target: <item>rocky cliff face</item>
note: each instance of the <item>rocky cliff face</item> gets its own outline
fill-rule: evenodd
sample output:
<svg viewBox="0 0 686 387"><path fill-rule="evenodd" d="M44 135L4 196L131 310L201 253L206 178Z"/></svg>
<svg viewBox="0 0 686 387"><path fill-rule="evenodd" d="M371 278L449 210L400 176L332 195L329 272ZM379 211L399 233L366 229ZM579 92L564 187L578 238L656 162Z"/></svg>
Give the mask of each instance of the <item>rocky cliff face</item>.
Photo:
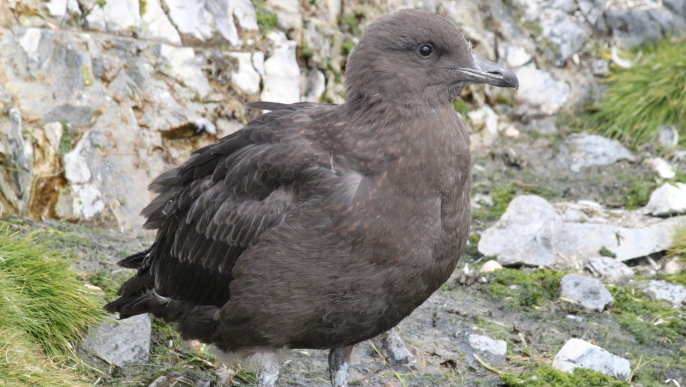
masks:
<svg viewBox="0 0 686 387"><path fill-rule="evenodd" d="M244 103L261 99L284 102L304 100L337 103L344 101L343 78L346 58L368 21L402 7L416 7L436 12L453 20L474 43L477 53L515 68L522 86L518 93L493 89L464 91L463 100L470 103L473 147L490 145L499 136L515 136L521 130L553 131L556 114L573 111L594 98L598 91L598 78L607 74L608 60L596 56L598 47L632 47L686 30L686 2L682 0L645 1L581 0L440 1L386 0L375 2L356 0L268 0L264 1L234 0L11 0L0 3L0 213L32 217L105 222L126 230L139 227L143 221L137 214L151 198L145 187L158 173L185 160L191 151L236 130L256 114L246 109Z"/></svg>

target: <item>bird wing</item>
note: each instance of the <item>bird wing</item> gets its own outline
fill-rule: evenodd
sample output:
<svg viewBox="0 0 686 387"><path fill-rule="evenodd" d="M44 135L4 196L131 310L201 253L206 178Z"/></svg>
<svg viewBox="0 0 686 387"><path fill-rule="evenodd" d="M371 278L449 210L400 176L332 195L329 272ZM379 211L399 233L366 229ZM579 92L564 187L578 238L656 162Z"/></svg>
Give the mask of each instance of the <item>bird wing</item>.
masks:
<svg viewBox="0 0 686 387"><path fill-rule="evenodd" d="M301 188L325 178L332 173L328 167L328 157L305 136L310 118L307 112L311 106L283 109L264 114L240 131L226 137L216 143L198 150L184 164L161 175L151 183L150 189L159 194L142 212L147 218L144 228L158 229L157 238L149 253L140 261L139 274L152 274L155 291L166 296L200 304L223 305L229 298L229 284L232 279L231 271L237 259L245 250L259 241L261 235L286 221L288 215L304 195L311 195L314 190Z"/></svg>

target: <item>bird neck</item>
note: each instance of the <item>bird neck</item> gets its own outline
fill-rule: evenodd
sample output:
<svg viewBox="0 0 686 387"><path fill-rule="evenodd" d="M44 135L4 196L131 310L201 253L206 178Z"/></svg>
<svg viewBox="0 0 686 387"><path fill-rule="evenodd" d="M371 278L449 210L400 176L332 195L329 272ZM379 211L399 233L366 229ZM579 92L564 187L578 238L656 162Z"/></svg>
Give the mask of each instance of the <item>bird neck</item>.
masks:
<svg viewBox="0 0 686 387"><path fill-rule="evenodd" d="M434 106L418 103L400 104L395 101L383 100L367 101L363 100L355 101L348 100L342 107L347 124L344 128L338 128L334 131L343 130L348 141L338 141L339 146L346 147L346 153L350 154L363 165L362 169L366 171L384 170L393 166L393 160L406 159L404 166L408 167L409 160L416 160L416 169L426 168L425 160L433 158L436 149L447 149L449 153L457 153L453 148L469 149L468 135L451 105L441 104ZM333 131L330 135L336 135Z"/></svg>

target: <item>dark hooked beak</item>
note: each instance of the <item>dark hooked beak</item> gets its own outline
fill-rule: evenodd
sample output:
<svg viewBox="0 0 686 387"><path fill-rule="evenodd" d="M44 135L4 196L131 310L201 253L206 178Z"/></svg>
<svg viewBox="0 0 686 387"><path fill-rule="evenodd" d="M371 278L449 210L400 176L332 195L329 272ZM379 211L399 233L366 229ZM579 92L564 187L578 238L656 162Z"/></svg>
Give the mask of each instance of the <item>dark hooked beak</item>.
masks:
<svg viewBox="0 0 686 387"><path fill-rule="evenodd" d="M518 79L513 71L503 66L487 60L476 55L473 55L474 63L474 68L457 68L456 70L464 74L469 82L482 83L500 87L510 87L518 89L519 83Z"/></svg>

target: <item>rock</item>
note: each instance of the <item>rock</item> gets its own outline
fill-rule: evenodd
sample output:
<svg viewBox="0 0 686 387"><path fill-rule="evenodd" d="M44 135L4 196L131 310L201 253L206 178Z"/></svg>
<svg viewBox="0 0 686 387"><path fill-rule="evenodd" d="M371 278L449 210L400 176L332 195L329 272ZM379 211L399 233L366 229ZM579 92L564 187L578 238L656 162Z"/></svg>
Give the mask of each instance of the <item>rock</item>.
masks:
<svg viewBox="0 0 686 387"><path fill-rule="evenodd" d="M580 323L584 321L584 318L579 316L573 315L566 315L565 318L576 322Z"/></svg>
<svg viewBox="0 0 686 387"><path fill-rule="evenodd" d="M578 134L571 134L563 142L555 161L563 166L576 173L580 172L582 168L590 166L601 166L610 165L621 160L636 161L634 155L617 141L596 135Z"/></svg>
<svg viewBox="0 0 686 387"><path fill-rule="evenodd" d="M209 39L213 35L212 30L205 20L205 0L165 0L165 3L169 10L168 15L180 34L188 35L202 41Z"/></svg>
<svg viewBox="0 0 686 387"><path fill-rule="evenodd" d="M607 0L577 0L578 5L581 13L587 21L597 32L604 33L608 33L608 27L605 21L603 14Z"/></svg>
<svg viewBox="0 0 686 387"><path fill-rule="evenodd" d="M540 19L540 24L542 31L542 35L552 44L556 46L553 52L553 56L555 63L558 67L563 67L566 61L574 54L581 50L587 38L586 32L582 27L575 23L571 17L566 14L555 9L550 9L543 12ZM576 8L575 4L572 2L571 6Z"/></svg>
<svg viewBox="0 0 686 387"><path fill-rule="evenodd" d="M588 266L594 274L598 275L602 280L613 283L625 283L634 277L634 272L624 263L613 258L607 257L594 257L589 259Z"/></svg>
<svg viewBox="0 0 686 387"><path fill-rule="evenodd" d="M685 265L681 260L679 256L678 256L668 260L664 265L663 270L664 274L678 274L682 272L685 268Z"/></svg>
<svg viewBox="0 0 686 387"><path fill-rule="evenodd" d="M495 260L490 260L486 262L485 262L480 269L480 273L487 273L502 269L502 265Z"/></svg>
<svg viewBox="0 0 686 387"><path fill-rule="evenodd" d="M185 86L197 93L201 98L206 96L210 93L211 89L207 79L204 75L200 66L200 62L196 59L195 50L191 47L176 47L165 44L161 44L159 48L160 71L178 80Z"/></svg>
<svg viewBox="0 0 686 387"><path fill-rule="evenodd" d="M326 90L326 76L321 70L315 69L311 70L305 79L305 86L304 88L305 94L302 99L303 101L319 103L321 100Z"/></svg>
<svg viewBox="0 0 686 387"><path fill-rule="evenodd" d="M144 10L142 13L139 36L146 39L151 39L175 45L181 45L181 38L178 32L169 19L162 8L159 0L146 0Z"/></svg>
<svg viewBox="0 0 686 387"><path fill-rule="evenodd" d="M576 274L567 274L561 280L561 291L560 300L569 300L574 304L580 306L585 309L595 311L602 312L606 307L615 301L609 291L605 288L601 281L597 279Z"/></svg>
<svg viewBox="0 0 686 387"><path fill-rule="evenodd" d="M498 138L498 116L488 105L484 105L477 110L471 111L467 113L471 129L470 139L471 139L473 149L482 146L489 146Z"/></svg>
<svg viewBox="0 0 686 387"><path fill-rule="evenodd" d="M413 355L395 329L393 329L383 336L383 346L386 358L390 362L396 364L411 364L414 359L414 355Z"/></svg>
<svg viewBox="0 0 686 387"><path fill-rule="evenodd" d="M505 63L508 67L515 68L522 66L528 63L533 59L532 55L527 52L525 48L517 45L502 44L498 46L498 56L505 59Z"/></svg>
<svg viewBox="0 0 686 387"><path fill-rule="evenodd" d="M283 32L272 32L267 36L274 43L274 49L272 55L265 61L264 66L265 77L261 96L261 100L274 102L291 103L300 101L300 70L296 60L295 53L296 42L287 39Z"/></svg>
<svg viewBox="0 0 686 387"><path fill-rule="evenodd" d="M593 75L600 77L607 77L609 74L609 61L599 58L594 58L591 63L591 68Z"/></svg>
<svg viewBox="0 0 686 387"><path fill-rule="evenodd" d="M682 183L665 183L654 191L651 195L648 203L645 208L648 213L657 216L667 216L679 214L686 214L686 184Z"/></svg>
<svg viewBox="0 0 686 387"><path fill-rule="evenodd" d="M156 379L150 384L149 383L148 387L168 387L169 383L169 377L165 376L161 376Z"/></svg>
<svg viewBox="0 0 686 387"><path fill-rule="evenodd" d="M0 171L0 193L15 207L19 214L25 214L31 193L31 187L33 176L32 165L33 167L33 150L30 140L24 138L24 134L23 119L20 110L16 107L11 107L7 115L0 115L0 155L4 157L3 163L14 168L3 168Z"/></svg>
<svg viewBox="0 0 686 387"><path fill-rule="evenodd" d="M525 111L530 115L553 115L558 113L570 97L570 86L565 82L556 80L550 73L535 68L534 66L529 65L517 69L515 72L520 82L520 87L515 96L517 103L523 105L519 107Z"/></svg>
<svg viewBox="0 0 686 387"><path fill-rule="evenodd" d="M686 300L686 289L684 286L671 284L665 281L657 280L651 280L648 285L644 290L645 294L655 300L660 300L669 302L674 308L679 308L684 304L684 300Z"/></svg>
<svg viewBox="0 0 686 387"><path fill-rule="evenodd" d="M520 131L514 126L511 125L507 127L502 131L502 135L507 138L511 138L515 139L519 137L520 133Z"/></svg>
<svg viewBox="0 0 686 387"><path fill-rule="evenodd" d="M624 9L612 7L606 10L605 14L608 25L611 30L614 37L621 43L624 48L631 48L640 46L649 43L654 43L664 38L668 34L676 28L675 33L680 33L679 29L683 28L681 23L675 23L674 17L667 9L656 7L652 7L648 9Z"/></svg>
<svg viewBox="0 0 686 387"><path fill-rule="evenodd" d="M81 184L89 182L92 176L86 159L80 154L81 148L77 146L75 149L64 155L63 159L65 171L65 176L72 184Z"/></svg>
<svg viewBox="0 0 686 387"><path fill-rule="evenodd" d="M679 139L679 133L676 126L661 126L658 130L658 136L657 141L659 145L666 147L674 147L678 145Z"/></svg>
<svg viewBox="0 0 686 387"><path fill-rule="evenodd" d="M659 176L665 179L673 179L676 175L674 169L670 163L663 159L664 158L656 157L645 160L645 163L652 169L657 172Z"/></svg>
<svg viewBox="0 0 686 387"><path fill-rule="evenodd" d="M149 356L151 337L151 325L150 318L145 314L111 322L106 322L97 327L92 329L82 343L83 348L93 353L104 360L119 367L124 367L130 364L141 364L147 362Z"/></svg>
<svg viewBox="0 0 686 387"><path fill-rule="evenodd" d="M620 380L627 380L631 374L630 363L628 360L612 354L599 347L580 339L573 338L568 340L556 355L553 361L552 366L557 369L566 372L572 373L574 368L585 368L595 370Z"/></svg>
<svg viewBox="0 0 686 387"><path fill-rule="evenodd" d="M541 116L539 117L526 117L524 121L526 125L523 129L528 132L535 132L544 135L550 135L558 133L558 129L556 125L557 116Z"/></svg>
<svg viewBox="0 0 686 387"><path fill-rule="evenodd" d="M236 20L243 31L254 31L258 30L255 11L249 0L194 0L190 1L180 0L164 0L169 10L169 17L182 35L190 36L201 41L206 41L213 37L215 29L233 46L239 45L240 41L234 20Z"/></svg>
<svg viewBox="0 0 686 387"><path fill-rule="evenodd" d="M296 35L303 29L303 18L302 11L299 0L267 0L266 3L271 11L272 10L277 15L278 26L285 31L294 30Z"/></svg>
<svg viewBox="0 0 686 387"><path fill-rule="evenodd" d="M497 256L498 262L505 266L527 265L536 267L540 266L569 265L569 260L579 260L584 262L591 257L597 257L600 250L604 248L616 254L619 261L624 261L667 250L673 242L671 229L685 217L676 217L656 222L635 212L626 212L632 222L622 223L624 218L616 215L601 217L596 221L592 218L585 222L565 222L554 206L538 196L525 195L516 197L509 205L506 211L496 224L482 233L478 246L479 252L486 256Z"/></svg>
<svg viewBox="0 0 686 387"><path fill-rule="evenodd" d="M496 366L506 363L507 342L503 340L495 340L486 336L474 334L469 334L467 338L470 349L483 360L488 364Z"/></svg>
<svg viewBox="0 0 686 387"><path fill-rule="evenodd" d="M253 63L253 54L240 52L236 52L232 53L228 53L227 56L234 58L238 61L238 67L231 73L231 82L234 87L245 93L254 94L259 94L260 90L260 84L261 80L260 75L255 69Z"/></svg>

